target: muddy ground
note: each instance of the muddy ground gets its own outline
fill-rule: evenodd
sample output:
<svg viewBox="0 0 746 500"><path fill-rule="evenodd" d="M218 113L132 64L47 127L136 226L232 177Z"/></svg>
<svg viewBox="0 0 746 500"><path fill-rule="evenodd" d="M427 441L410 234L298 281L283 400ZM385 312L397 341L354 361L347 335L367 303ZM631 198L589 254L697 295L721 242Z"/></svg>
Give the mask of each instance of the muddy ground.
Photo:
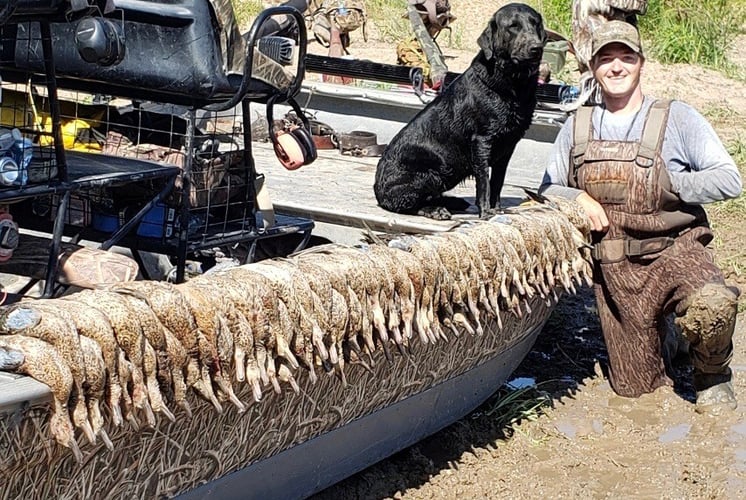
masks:
<svg viewBox="0 0 746 500"><path fill-rule="evenodd" d="M428 498L746 498L746 314L741 312L735 335L734 382L743 404L724 418L697 415L694 410L689 366L679 359L675 389L664 388L636 400L615 396L602 372L607 359L590 290L584 289L577 295L563 298L528 356L513 375L534 380L537 386L531 395L546 398L544 410L534 418L505 423L511 417L491 412L505 388L475 412L433 436L316 495L315 500L395 498L413 499ZM643 75L645 92L651 95L684 99L708 116L725 143L746 140L746 82L725 77L718 72L688 65L664 65L648 60ZM707 208L718 237L712 246L717 259L725 269L729 283L746 290L746 279L741 273L746 264L746 226L742 222L746 209L742 202L739 210L716 205ZM458 27L464 46L458 50L441 45L451 70L464 70L477 50L475 41L492 12L506 1L451 1L455 14L467 25ZM379 39L375 25L369 27L370 40L366 45L353 34L352 56L390 62L396 60L392 43ZM744 66L746 39L738 40L731 59Z"/></svg>

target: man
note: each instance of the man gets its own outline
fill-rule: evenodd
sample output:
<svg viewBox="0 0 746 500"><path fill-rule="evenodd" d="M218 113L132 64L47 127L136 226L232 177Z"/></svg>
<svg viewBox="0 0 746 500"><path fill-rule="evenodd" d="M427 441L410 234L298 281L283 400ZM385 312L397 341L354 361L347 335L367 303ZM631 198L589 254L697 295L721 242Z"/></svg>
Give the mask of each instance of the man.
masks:
<svg viewBox="0 0 746 500"><path fill-rule="evenodd" d="M612 387L619 395L635 397L672 383L665 371L661 346L666 333L665 315L673 313L684 335L689 339L697 411L716 414L737 404L731 379L732 336L736 320L738 292L726 286L722 272L714 265L710 252L704 247L713 239L702 204L739 196L743 187L738 170L709 123L691 107L680 102L658 101L643 95L640 77L645 61L636 27L622 21L608 21L593 32L591 69L603 95L600 106L584 106L569 118L558 135L540 191L577 200L592 222L594 241L594 288L604 337L609 355L609 376Z"/></svg>

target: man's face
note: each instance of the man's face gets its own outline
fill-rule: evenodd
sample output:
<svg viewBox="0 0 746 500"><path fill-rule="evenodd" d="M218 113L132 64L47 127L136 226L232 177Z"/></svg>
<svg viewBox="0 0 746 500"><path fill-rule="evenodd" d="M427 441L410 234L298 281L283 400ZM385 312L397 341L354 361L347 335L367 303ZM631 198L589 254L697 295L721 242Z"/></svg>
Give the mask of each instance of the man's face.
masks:
<svg viewBox="0 0 746 500"><path fill-rule="evenodd" d="M597 53L592 62L594 76L601 86L604 93L607 97L618 98L628 97L639 87L641 71L644 60L640 55L622 43L612 43L605 46Z"/></svg>

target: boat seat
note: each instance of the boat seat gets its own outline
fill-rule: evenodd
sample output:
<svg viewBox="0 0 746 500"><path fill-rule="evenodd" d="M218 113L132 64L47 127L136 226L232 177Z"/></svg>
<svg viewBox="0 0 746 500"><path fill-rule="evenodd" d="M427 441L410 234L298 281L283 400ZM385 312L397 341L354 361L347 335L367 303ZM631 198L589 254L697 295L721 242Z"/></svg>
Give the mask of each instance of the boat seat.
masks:
<svg viewBox="0 0 746 500"><path fill-rule="evenodd" d="M234 105L246 98L263 102L274 94L295 95L303 78L306 44L305 29L298 29L297 52L297 66L294 72L284 67L269 70L273 76L286 74L279 83L271 78L257 78L247 67L267 69L274 61L254 62L262 55L255 49L260 26L273 15L291 15L301 27L304 23L301 14L291 7L275 7L267 9L259 15L245 38L239 35L230 0L173 0L168 2L144 0L108 0L114 9L104 14L94 11L122 28L125 51L121 62L107 66L86 62L80 55L74 42L76 21L56 20L50 23L55 70L59 87L118 96L126 98L200 107L228 101ZM7 22L1 27L3 80L13 80L14 69L22 82L29 73L43 74L45 69L40 22Z"/></svg>

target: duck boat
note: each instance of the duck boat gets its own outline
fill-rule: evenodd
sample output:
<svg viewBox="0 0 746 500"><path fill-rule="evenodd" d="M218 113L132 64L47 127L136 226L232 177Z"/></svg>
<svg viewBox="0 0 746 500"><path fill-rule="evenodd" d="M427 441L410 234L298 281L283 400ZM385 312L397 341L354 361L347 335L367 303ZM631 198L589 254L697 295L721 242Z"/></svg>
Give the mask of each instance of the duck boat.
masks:
<svg viewBox="0 0 746 500"><path fill-rule="evenodd" d="M377 207L371 190L377 158L325 149L313 163L291 172L280 165L270 143L243 142L272 199L250 232L265 243L293 241L291 253L185 275L176 283L152 280L128 280L89 289L70 288L42 299L27 298L0 308L0 498L306 498L465 417L504 384L532 346L560 296L588 282L587 221L573 203L547 199L526 203L524 189L538 185L544 159L562 120L562 113L538 111L532 128L516 150L502 195L506 211L490 220L478 220L473 208L447 222L389 213ZM303 109L338 133L363 131L386 143L425 103L413 90L383 89L327 84L304 78L295 95ZM114 0L128 29L144 23L177 31L190 24L210 2L182 1L163 4ZM41 2L0 2L10 12L3 22L25 22L24 5L38 16ZM244 121L265 111L263 100L239 101ZM449 194L473 201L474 184L466 183ZM258 25L273 15L297 15L281 6L259 15ZM67 2L49 1L44 15L59 16ZM260 224L272 215L278 220L275 232ZM78 77L71 71L60 78L74 87Z"/></svg>

